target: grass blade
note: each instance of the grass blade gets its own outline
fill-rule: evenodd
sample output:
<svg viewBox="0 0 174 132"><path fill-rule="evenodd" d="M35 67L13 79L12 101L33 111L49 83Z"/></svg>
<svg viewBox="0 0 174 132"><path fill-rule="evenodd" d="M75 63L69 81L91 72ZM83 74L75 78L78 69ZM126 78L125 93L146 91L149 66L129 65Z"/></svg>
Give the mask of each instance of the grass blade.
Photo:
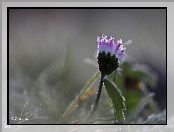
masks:
<svg viewBox="0 0 174 132"><path fill-rule="evenodd" d="M130 121L136 117L137 117L137 116L144 108L150 101L151 99L154 95L153 93L149 93L146 97L144 97L140 103L138 105L134 111L126 117L125 122L125 123L129 123Z"/></svg>
<svg viewBox="0 0 174 132"><path fill-rule="evenodd" d="M114 82L107 77L105 75L104 83L106 90L109 96L112 101L116 114L117 119L119 123L125 122L124 121L124 114L123 110L127 109L126 108L124 102L125 101L124 97L123 97L121 92L117 87Z"/></svg>
<svg viewBox="0 0 174 132"><path fill-rule="evenodd" d="M71 103L66 110L63 115L62 119L60 120L65 120L71 113L75 108L77 104L81 99L89 90L96 81L100 76L100 72L98 70L91 79L85 86L81 91Z"/></svg>

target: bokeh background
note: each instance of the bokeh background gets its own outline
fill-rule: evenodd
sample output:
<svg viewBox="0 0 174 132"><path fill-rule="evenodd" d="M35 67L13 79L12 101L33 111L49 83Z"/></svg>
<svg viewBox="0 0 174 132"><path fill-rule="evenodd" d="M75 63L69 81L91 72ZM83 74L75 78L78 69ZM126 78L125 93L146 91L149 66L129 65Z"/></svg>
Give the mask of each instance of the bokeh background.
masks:
<svg viewBox="0 0 174 132"><path fill-rule="evenodd" d="M91 77L97 69L84 63L84 58L90 58L95 59L95 52L97 44L97 36L101 36L103 34L107 35L108 37L113 36L116 40L121 39L125 42L131 39L133 43L127 47L125 60L147 65L157 73L159 78L156 89L149 89L156 93L155 98L161 110L166 108L166 9L10 9L9 12L9 102L9 118L18 116L19 117L26 102L30 102L27 106L28 112L37 106L40 106L39 100L34 93L36 89L40 88L42 84L37 84L38 79L39 80L43 81L46 73L49 78L46 85L48 85L55 95L51 95L56 99L55 102L60 108L62 112L76 96L84 85ZM65 98L60 98L58 97L64 93ZM15 123L14 120L10 120L11 123Z"/></svg>

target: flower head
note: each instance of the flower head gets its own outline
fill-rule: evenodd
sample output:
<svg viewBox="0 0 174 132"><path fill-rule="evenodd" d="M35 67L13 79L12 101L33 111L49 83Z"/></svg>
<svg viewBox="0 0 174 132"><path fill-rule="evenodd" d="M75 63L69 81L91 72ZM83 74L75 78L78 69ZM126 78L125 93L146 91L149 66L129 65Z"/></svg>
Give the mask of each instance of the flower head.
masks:
<svg viewBox="0 0 174 132"><path fill-rule="evenodd" d="M115 39L111 36L109 40L106 38L108 37L103 34L101 40L100 37L97 37L98 44L97 49L97 59L99 66L99 71L102 72L107 75L111 74L112 72L118 68L120 63L121 63L123 57L124 57L126 47L125 49L123 46L122 41L121 39L116 42L115 44L114 40Z"/></svg>

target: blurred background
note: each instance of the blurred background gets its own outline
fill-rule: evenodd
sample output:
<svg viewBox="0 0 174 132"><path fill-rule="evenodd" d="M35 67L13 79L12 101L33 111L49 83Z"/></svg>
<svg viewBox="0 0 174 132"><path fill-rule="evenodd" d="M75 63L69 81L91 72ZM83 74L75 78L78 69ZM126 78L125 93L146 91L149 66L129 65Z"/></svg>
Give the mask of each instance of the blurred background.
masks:
<svg viewBox="0 0 174 132"><path fill-rule="evenodd" d="M95 52L97 44L97 36L101 36L103 34L107 35L108 37L113 36L115 40L122 39L123 43L131 39L133 43L127 47L125 60L134 63L144 64L150 67L158 76L158 83L155 89L148 89L156 93L154 97L162 111L166 108L166 9L10 9L9 12L9 109L9 118L10 123L17 123L10 117L20 117L25 107L26 115L33 111L36 113L41 109L48 109L45 104L51 104L54 106L58 106L59 110L58 115L64 111L69 104L76 96L98 68L96 68L84 63L84 58L90 58L95 59ZM43 118L57 118L52 115L49 115L42 111ZM50 94L45 94L49 92L54 100L53 102L49 102ZM44 98L46 98L48 102L44 102ZM40 98L38 95L44 95ZM93 103L93 99L91 99L91 103ZM57 112L57 109L52 110ZM49 122L53 123L51 119Z"/></svg>

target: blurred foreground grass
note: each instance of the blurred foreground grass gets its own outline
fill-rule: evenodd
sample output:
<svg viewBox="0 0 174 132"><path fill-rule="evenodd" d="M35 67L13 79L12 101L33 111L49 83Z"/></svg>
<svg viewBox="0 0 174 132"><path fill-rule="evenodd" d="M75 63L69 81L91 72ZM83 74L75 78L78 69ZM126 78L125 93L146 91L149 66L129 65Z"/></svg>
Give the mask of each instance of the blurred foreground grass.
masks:
<svg viewBox="0 0 174 132"><path fill-rule="evenodd" d="M35 76L28 76L24 73L20 67L10 67L10 75L9 84L10 82L9 97L9 111L10 117L9 115L10 124L83 124L88 115L93 104L94 97L98 87L94 85L97 83L100 77L100 73L97 69L97 61L87 58L85 62L90 64L93 68L97 70L93 76L79 92L78 90L76 96L72 96L72 91L71 87L68 83L71 63L71 51L72 47L68 46L66 50L64 60L61 65L59 61L53 61L48 65L38 72L38 70L34 72ZM121 75L117 74L114 72L109 76L105 78L104 84L105 88L103 88L101 98L100 96L99 106L92 119L85 123L90 124L90 123L101 124L166 124L166 113L159 110L158 106L153 98L154 94L149 92L147 86L154 87L158 80L153 72L146 69L145 71L135 69L133 64L127 62L121 63ZM77 83L79 81L74 78Z"/></svg>

